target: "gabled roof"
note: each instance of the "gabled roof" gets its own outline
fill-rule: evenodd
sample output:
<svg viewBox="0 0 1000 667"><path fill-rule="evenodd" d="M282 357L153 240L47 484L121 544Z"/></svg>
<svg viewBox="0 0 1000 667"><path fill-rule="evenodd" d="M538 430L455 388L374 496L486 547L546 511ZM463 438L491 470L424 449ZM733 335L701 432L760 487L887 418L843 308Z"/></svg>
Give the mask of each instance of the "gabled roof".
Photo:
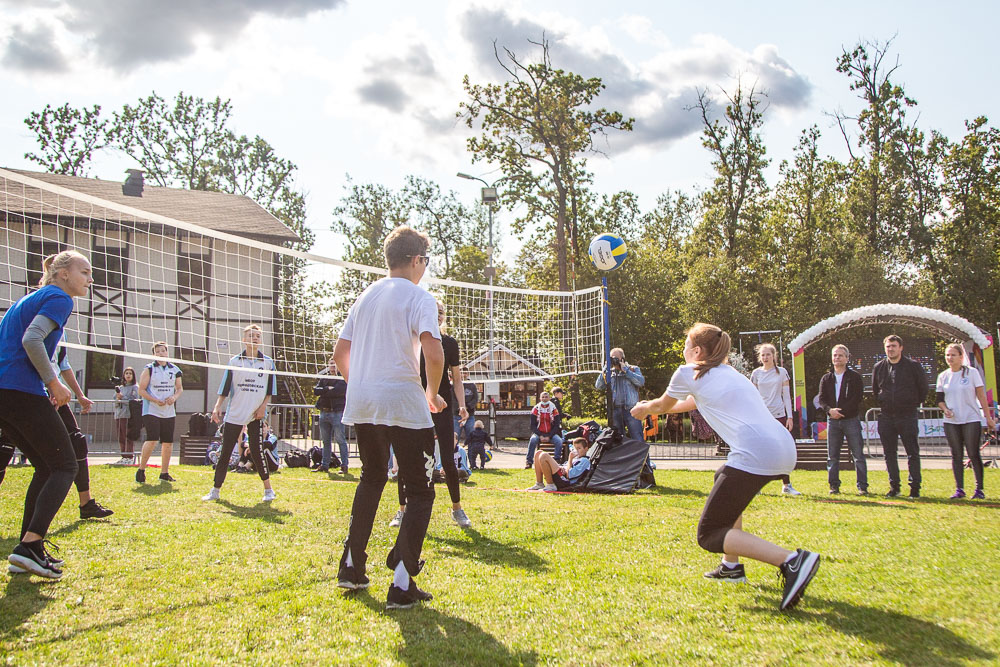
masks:
<svg viewBox="0 0 1000 667"><path fill-rule="evenodd" d="M13 169L9 171L105 200L217 231L274 243L289 242L301 240L291 229L250 198L244 195L153 186L147 181L140 197L124 195L122 189L123 182L73 176ZM35 202L32 210L15 211L11 213L41 214L48 203L47 198L40 206ZM55 206L56 195L52 195L53 199L51 206Z"/></svg>
<svg viewBox="0 0 1000 667"><path fill-rule="evenodd" d="M553 379L553 376L523 356L517 353L502 343L496 342L494 346L494 358L498 365L506 363L503 367L499 367L495 370L503 377L500 379ZM477 364L489 365L489 346L465 363L465 367L470 368ZM485 378L480 377L475 380L484 382Z"/></svg>

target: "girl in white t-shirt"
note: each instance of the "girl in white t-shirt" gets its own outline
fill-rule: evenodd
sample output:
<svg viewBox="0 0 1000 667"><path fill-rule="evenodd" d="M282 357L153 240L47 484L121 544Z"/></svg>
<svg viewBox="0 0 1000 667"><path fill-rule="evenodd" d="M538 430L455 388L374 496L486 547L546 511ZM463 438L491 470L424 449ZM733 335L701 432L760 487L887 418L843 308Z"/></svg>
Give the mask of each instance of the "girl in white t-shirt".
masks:
<svg viewBox="0 0 1000 667"><path fill-rule="evenodd" d="M965 498L964 481L963 446L971 461L977 485L972 499L984 499L983 476L983 464L980 451L982 429L985 422L991 432L997 428L985 396L984 383L979 370L965 365L965 350L961 344L953 343L946 348L945 357L949 367L938 376L936 390L938 404L944 412L944 431L951 450L953 472L956 483L956 490L951 499Z"/></svg>
<svg viewBox="0 0 1000 667"><path fill-rule="evenodd" d="M793 426L793 415L790 392L790 382L787 370L776 365L777 350L773 344L767 343L762 343L755 348L758 360L762 365L753 370L750 377L751 382L758 390L765 404L772 416L790 432ZM782 475L783 493L795 496L802 494L791 485L790 475Z"/></svg>
<svg viewBox="0 0 1000 667"><path fill-rule="evenodd" d="M820 555L801 549L789 551L742 530L742 512L767 483L791 471L796 461L795 443L789 432L771 415L758 392L749 380L726 363L731 346L729 335L712 324L697 323L688 331L684 349L685 364L677 369L663 395L653 401L640 401L630 412L639 420L651 414L687 412L696 407L709 424L731 448L727 463L719 469L698 525L698 543L705 550L723 554L723 564L705 576L734 582L746 581L743 566L737 560L741 556L776 565L785 581L780 610L795 607L819 565Z"/></svg>

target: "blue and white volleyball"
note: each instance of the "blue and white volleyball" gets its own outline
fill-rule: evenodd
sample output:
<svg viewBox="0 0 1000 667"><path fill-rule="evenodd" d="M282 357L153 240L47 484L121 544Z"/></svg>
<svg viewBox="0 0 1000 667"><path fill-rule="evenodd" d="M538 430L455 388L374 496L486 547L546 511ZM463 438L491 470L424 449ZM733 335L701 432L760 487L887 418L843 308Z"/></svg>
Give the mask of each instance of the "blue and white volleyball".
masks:
<svg viewBox="0 0 1000 667"><path fill-rule="evenodd" d="M619 268L624 262L627 256L627 248L623 239L613 234L604 233L597 236L591 241L589 248L589 257L595 267L600 270L607 271Z"/></svg>

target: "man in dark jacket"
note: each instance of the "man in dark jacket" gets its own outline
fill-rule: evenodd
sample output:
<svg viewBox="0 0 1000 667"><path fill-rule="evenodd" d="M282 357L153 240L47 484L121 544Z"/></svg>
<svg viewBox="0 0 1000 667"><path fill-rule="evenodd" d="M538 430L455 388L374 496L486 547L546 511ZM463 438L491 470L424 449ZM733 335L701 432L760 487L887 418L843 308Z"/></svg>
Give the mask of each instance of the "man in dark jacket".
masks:
<svg viewBox="0 0 1000 667"><path fill-rule="evenodd" d="M819 391L820 405L828 414L827 438L828 450L827 468L830 494L840 494L839 464L841 448L846 435L849 450L854 461L857 488L860 495L868 495L867 466L859 414L860 404L864 388L861 375L847 366L850 354L846 345L838 344L833 347L831 352L833 369L822 377Z"/></svg>
<svg viewBox="0 0 1000 667"><path fill-rule="evenodd" d="M344 426L342 420L345 407L347 385L343 378L339 377L336 364L331 356L328 367L329 377L321 379L314 388L314 393L317 397L316 408L320 410L319 422L321 439L323 443L321 464L315 471L320 472L328 472L330 467L333 439L337 440L339 446L341 473L347 475L349 467L348 454L349 453Z"/></svg>
<svg viewBox="0 0 1000 667"><path fill-rule="evenodd" d="M921 475L918 439L918 410L928 393L928 381L920 364L902 354L903 346L902 339L896 335L890 335L883 340L887 358L877 363L873 369L872 390L881 410L878 420L878 429L885 457L890 486L887 497L897 497L900 492L900 476L897 455L897 438L902 441L908 460L908 477L911 499L920 496Z"/></svg>

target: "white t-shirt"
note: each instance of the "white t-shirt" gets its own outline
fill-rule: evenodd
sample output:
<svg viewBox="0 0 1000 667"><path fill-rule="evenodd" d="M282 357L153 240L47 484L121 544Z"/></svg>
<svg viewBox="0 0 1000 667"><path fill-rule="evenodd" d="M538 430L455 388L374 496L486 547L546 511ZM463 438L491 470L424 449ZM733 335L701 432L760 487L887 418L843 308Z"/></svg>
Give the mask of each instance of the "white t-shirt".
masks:
<svg viewBox="0 0 1000 667"><path fill-rule="evenodd" d="M712 369L695 381L693 363L678 367L665 393L681 401L689 395L693 396L698 409L707 422L730 448L727 465L757 475L779 475L791 472L797 462L794 438L771 414L758 391L748 379L730 366L725 364Z"/></svg>
<svg viewBox="0 0 1000 667"><path fill-rule="evenodd" d="M182 376L182 371L175 365L168 362L162 366L156 362L152 362L145 367L149 372L149 382L145 392L161 400L165 400L175 393L175 384L176 378ZM144 399L143 404L143 415L150 415L163 418L176 417L176 409L174 404L162 406Z"/></svg>
<svg viewBox="0 0 1000 667"><path fill-rule="evenodd" d="M840 396L840 392L843 381L844 376L846 373L846 369L845 372L838 374L834 371L835 383L835 390L834 397L835 401L839 400Z"/></svg>
<svg viewBox="0 0 1000 667"><path fill-rule="evenodd" d="M272 359L258 351L255 358L247 357L245 351L229 359L228 365L241 368L241 370L226 369L218 391L219 396L229 396L229 401L224 421L231 424L244 426L253 420L253 416L267 396L277 396L277 374L263 372L276 370Z"/></svg>
<svg viewBox="0 0 1000 667"><path fill-rule="evenodd" d="M949 368L939 374L935 391L944 393L945 403L955 416L951 418L944 417L944 423L959 424L978 422L982 424L986 423L981 407L976 396L976 387L984 387L984 382L978 368L968 368L964 376L962 370L955 372Z"/></svg>
<svg viewBox="0 0 1000 667"><path fill-rule="evenodd" d="M750 377L752 383L758 390L771 415L776 418L786 418L792 415L790 396L790 390L784 385L790 382L787 370L782 367L776 367L766 371L762 366L753 370ZM788 397L784 395L789 392Z"/></svg>
<svg viewBox="0 0 1000 667"><path fill-rule="evenodd" d="M426 290L403 278L383 278L368 286L352 306L339 337L351 342L349 375L343 423L389 425L414 429L431 428L433 424L420 379L419 367L420 335L427 331L440 340L436 300Z"/></svg>

